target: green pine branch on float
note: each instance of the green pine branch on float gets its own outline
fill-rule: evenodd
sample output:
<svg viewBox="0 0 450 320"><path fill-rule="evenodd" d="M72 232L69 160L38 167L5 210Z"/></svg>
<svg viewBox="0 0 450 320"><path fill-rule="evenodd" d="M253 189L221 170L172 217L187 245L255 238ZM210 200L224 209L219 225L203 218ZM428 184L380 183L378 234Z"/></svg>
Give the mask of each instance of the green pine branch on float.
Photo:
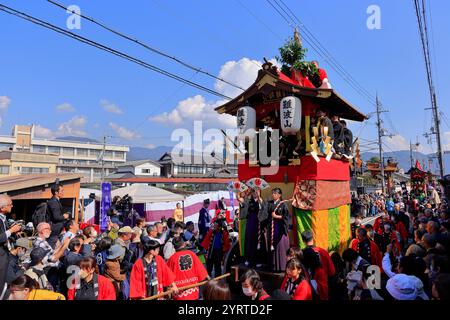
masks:
<svg viewBox="0 0 450 320"><path fill-rule="evenodd" d="M321 84L318 69L313 63L304 60L308 49L302 47L295 39L296 38L292 37L287 40L283 46L279 48L280 57L276 57L277 61L282 63L281 72L290 78L292 69L295 69L299 71L313 83L318 88Z"/></svg>

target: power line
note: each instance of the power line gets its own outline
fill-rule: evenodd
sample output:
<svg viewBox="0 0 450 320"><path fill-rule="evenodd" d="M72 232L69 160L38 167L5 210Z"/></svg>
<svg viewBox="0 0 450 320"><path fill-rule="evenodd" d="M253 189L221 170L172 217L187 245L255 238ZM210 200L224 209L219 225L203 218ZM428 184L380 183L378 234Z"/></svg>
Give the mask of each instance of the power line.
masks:
<svg viewBox="0 0 450 320"><path fill-rule="evenodd" d="M232 98L196 83L157 67L137 58L131 56L120 51L104 45L61 28L42 20L11 8L4 5L0 4L0 10L20 18L41 26L66 36L115 55L151 70L183 83L185 83L193 87L222 98L229 100L233 99Z"/></svg>
<svg viewBox="0 0 450 320"><path fill-rule="evenodd" d="M281 0L280 1L286 9L284 9L282 5L275 0L271 0L279 7L277 9L274 4L270 0L266 0L287 23L291 27L295 28L300 25L301 26L300 31L303 35L305 40L312 48L315 51L325 60L336 73L359 94L368 101L372 105L376 105L374 97L357 82L337 61L330 53L317 39L308 29L297 17L287 5ZM287 16L293 23L289 22ZM290 13L290 14L286 11L287 9ZM283 10L284 14L281 12Z"/></svg>
<svg viewBox="0 0 450 320"><path fill-rule="evenodd" d="M203 70L199 67L194 66L174 56L172 56L141 41L116 30L98 21L93 18L77 12L74 10L69 10L69 7L58 3L52 0L46 0L50 3L66 11L69 11L76 15L93 23L108 31L109 31L125 39L135 43L148 50L172 60L190 69L195 71L206 75L243 91L246 90L240 86L226 80L222 78L216 76L208 72Z"/></svg>
<svg viewBox="0 0 450 320"><path fill-rule="evenodd" d="M433 112L434 124L434 132L430 133L436 135L437 149L437 155L439 166L440 172L440 176L443 177L444 173L444 168L442 147L441 143L439 111L435 89L433 82L433 75L430 54L429 40L428 33L427 18L425 0L420 1L418 0L413 0L415 11L419 29L419 33L421 41L423 54L425 63L426 71L431 103L431 108Z"/></svg>

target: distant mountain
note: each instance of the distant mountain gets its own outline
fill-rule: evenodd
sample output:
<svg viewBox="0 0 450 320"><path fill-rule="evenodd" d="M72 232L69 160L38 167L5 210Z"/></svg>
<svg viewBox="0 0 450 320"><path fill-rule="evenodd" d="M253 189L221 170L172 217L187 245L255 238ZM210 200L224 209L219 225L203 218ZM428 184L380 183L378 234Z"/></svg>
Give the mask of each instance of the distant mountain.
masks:
<svg viewBox="0 0 450 320"><path fill-rule="evenodd" d="M130 147L130 151L127 155L127 161L145 160L149 159L150 160L155 160L153 161L159 160L164 153L169 152L173 149L173 147L165 146L159 146L152 149L140 147Z"/></svg>
<svg viewBox="0 0 450 320"><path fill-rule="evenodd" d="M410 156L410 152L407 150L403 150L405 151L384 152L384 157L387 158L391 157L397 161L400 168L404 170L405 172L409 170L411 166ZM413 152L413 156L414 160L419 160L421 164L423 169L428 171L429 169L428 159L435 155L428 155L418 152ZM367 161L374 157L379 157L378 153L369 152L365 153L361 153L361 157L363 161ZM450 154L444 154L444 163L445 173L450 173ZM431 171L437 173L438 168L438 164L437 159L433 158L432 161Z"/></svg>
<svg viewBox="0 0 450 320"><path fill-rule="evenodd" d="M55 139L60 140L69 141L82 142L87 143L85 142L94 143L101 143L98 141L93 139L82 137L70 136L67 136L63 137L58 137Z"/></svg>

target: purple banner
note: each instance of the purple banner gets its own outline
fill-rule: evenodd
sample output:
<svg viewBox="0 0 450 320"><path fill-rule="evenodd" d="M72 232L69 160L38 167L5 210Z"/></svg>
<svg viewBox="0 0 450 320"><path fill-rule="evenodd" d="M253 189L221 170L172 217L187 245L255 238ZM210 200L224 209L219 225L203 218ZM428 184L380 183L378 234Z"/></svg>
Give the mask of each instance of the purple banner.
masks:
<svg viewBox="0 0 450 320"><path fill-rule="evenodd" d="M109 183L102 183L102 196L100 214L100 228L102 232L106 230L108 226L107 227L108 222L108 218L107 214L111 206L111 184Z"/></svg>

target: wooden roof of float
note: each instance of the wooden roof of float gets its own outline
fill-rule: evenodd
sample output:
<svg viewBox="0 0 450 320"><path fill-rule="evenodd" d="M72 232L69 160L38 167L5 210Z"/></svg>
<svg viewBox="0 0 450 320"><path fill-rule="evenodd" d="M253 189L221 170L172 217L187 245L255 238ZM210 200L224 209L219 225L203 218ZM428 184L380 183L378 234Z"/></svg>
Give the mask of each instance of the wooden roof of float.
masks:
<svg viewBox="0 0 450 320"><path fill-rule="evenodd" d="M299 97L310 97L315 102L320 104L322 109L329 110L344 119L362 122L368 117L359 111L336 93L333 89L323 89L304 87L300 86L298 82L296 82L283 74L274 66L270 62L266 62L258 73L258 76L254 83L244 92L232 100L214 109L219 113L224 113L236 115L238 108L242 107L247 100L250 104L257 103L259 99L262 95L266 95L275 90L281 90L289 94L293 94Z"/></svg>

